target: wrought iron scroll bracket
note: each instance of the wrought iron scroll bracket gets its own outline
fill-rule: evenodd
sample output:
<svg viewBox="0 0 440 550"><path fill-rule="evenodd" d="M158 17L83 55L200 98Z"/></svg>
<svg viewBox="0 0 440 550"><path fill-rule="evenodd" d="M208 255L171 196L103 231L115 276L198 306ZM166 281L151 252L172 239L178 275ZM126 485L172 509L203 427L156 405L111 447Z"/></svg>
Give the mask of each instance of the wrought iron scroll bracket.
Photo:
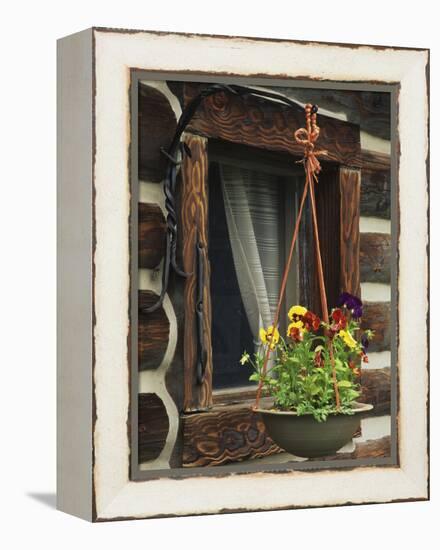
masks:
<svg viewBox="0 0 440 550"><path fill-rule="evenodd" d="M196 369L197 383L202 384L205 374L207 359L207 353L205 348L204 325L204 298L205 276L205 270L204 266L205 258L205 251L203 243L199 240L196 244L196 258L197 280L196 292L197 296L195 307L197 334L197 360Z"/></svg>
<svg viewBox="0 0 440 550"><path fill-rule="evenodd" d="M160 294L156 303L147 308L141 308L142 313L149 313L153 312L162 306L168 287L171 269L181 277L187 277L192 274L186 272L178 265L177 258L178 226L178 219L176 211L176 191L178 167L185 154L191 157L191 152L188 146L181 141L182 134L204 99L217 93L222 92L242 96L250 95L275 100L292 107L298 108L298 104L289 98L276 93L238 85L213 84L206 87L196 96L188 104L183 110L178 122L173 139L168 149L160 149L167 159L163 188L165 196L165 207L167 212L166 227L166 248L162 273L162 284Z"/></svg>

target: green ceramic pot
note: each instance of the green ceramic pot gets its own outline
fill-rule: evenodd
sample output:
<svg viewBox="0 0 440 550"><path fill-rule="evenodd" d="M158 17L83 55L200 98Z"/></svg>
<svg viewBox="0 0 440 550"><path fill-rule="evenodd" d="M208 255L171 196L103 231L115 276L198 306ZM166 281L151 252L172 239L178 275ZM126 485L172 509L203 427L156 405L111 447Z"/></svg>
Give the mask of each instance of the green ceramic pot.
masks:
<svg viewBox="0 0 440 550"><path fill-rule="evenodd" d="M354 415L336 414L330 415L325 422L318 422L309 414L298 416L295 412L264 409L258 409L254 411L260 414L270 436L277 445L289 453L299 457L311 458L329 455L333 454L350 441L353 435L360 426L361 417L373 408L371 404L354 403L353 408Z"/></svg>

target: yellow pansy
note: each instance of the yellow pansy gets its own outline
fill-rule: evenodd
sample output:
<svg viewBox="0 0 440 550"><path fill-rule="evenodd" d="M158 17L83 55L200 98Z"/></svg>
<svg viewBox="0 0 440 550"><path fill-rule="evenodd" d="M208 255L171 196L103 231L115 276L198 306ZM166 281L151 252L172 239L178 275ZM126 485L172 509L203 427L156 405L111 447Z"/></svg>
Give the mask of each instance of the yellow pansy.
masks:
<svg viewBox="0 0 440 550"><path fill-rule="evenodd" d="M353 349L353 348L357 347L357 342L349 332L345 330L341 330L338 334L344 341L347 346Z"/></svg>
<svg viewBox="0 0 440 550"><path fill-rule="evenodd" d="M260 333L259 331L261 341L265 344L270 344L270 347L272 350L275 349L276 345L279 341L280 336L279 333L278 329L273 327L274 326L270 326L266 331L264 328L260 328Z"/></svg>
<svg viewBox="0 0 440 550"><path fill-rule="evenodd" d="M288 316L291 321L299 321L298 317L301 317L305 315L308 309L300 305L296 305L294 306L293 306L289 309Z"/></svg>
<svg viewBox="0 0 440 550"><path fill-rule="evenodd" d="M290 323L287 329L287 336L293 340L298 342L303 340L303 335L306 330L303 325L302 321L298 321Z"/></svg>
<svg viewBox="0 0 440 550"><path fill-rule="evenodd" d="M304 326L302 321L297 321L289 324L287 330L287 332L288 336L290 332L294 329L298 329L302 331L305 331Z"/></svg>

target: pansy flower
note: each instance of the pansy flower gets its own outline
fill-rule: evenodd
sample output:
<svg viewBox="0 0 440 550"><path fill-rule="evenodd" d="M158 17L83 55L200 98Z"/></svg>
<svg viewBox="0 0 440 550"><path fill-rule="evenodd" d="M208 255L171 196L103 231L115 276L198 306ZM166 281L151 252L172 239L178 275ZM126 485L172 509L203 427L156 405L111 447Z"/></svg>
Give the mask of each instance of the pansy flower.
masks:
<svg viewBox="0 0 440 550"><path fill-rule="evenodd" d="M294 322L302 322L304 316L307 312L307 309L304 307L299 305L295 305L290 308L288 314L289 319Z"/></svg>
<svg viewBox="0 0 440 550"><path fill-rule="evenodd" d="M279 336L280 338L279 332L277 328L270 325L267 330L261 327L259 333L262 343L270 345L270 349L273 350L276 348L276 345L279 341Z"/></svg>
<svg viewBox="0 0 440 550"><path fill-rule="evenodd" d="M320 327L321 322L319 317L311 311L307 311L304 315L303 318L304 328L309 331L317 331Z"/></svg>
<svg viewBox="0 0 440 550"><path fill-rule="evenodd" d="M287 336L291 339L296 342L299 342L303 340L304 330L304 326L302 321L298 321L290 323L287 329Z"/></svg>
<svg viewBox="0 0 440 550"><path fill-rule="evenodd" d="M347 346L352 349L356 348L357 347L357 343L349 331L344 330L340 330L338 334L344 341Z"/></svg>
<svg viewBox="0 0 440 550"><path fill-rule="evenodd" d="M362 301L357 297L346 292L343 292L340 296L338 302L338 306L344 306L351 311L353 319L359 319L362 315Z"/></svg>
<svg viewBox="0 0 440 550"><path fill-rule="evenodd" d="M347 325L347 320L341 309L337 308L332 311L331 316L334 323L333 323L331 328L335 332L345 329Z"/></svg>

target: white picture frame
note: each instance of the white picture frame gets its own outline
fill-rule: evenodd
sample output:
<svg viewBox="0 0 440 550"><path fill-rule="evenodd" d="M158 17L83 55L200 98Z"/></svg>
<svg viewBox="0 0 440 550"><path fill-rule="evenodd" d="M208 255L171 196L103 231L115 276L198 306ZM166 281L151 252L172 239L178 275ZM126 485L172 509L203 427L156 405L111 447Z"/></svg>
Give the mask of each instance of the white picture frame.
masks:
<svg viewBox="0 0 440 550"><path fill-rule="evenodd" d="M58 190L59 233L58 248L58 509L91 521L187 515L429 499L428 408L429 402L428 311L429 182L428 178L429 50L178 34L93 28L58 41ZM129 355L130 227L130 81L132 69L183 74L256 77L261 76L274 79L394 84L398 85L398 308L397 315L398 337L397 356L398 378L398 465L309 471L253 472L173 478L172 469L154 480L132 481L130 475L130 359Z"/></svg>

